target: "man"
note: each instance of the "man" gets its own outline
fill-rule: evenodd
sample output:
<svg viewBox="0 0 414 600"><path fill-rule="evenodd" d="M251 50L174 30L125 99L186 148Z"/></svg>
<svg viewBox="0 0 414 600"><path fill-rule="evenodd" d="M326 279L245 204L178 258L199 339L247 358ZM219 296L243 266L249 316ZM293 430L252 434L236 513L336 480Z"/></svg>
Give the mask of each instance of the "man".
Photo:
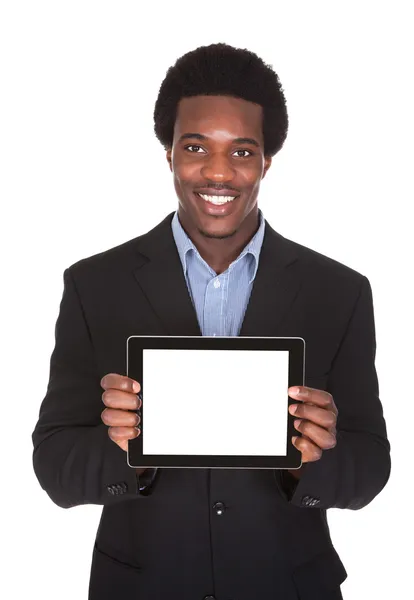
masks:
<svg viewBox="0 0 414 600"><path fill-rule="evenodd" d="M390 475L390 453L374 362L376 346L371 287L366 277L333 260L283 237L269 226L258 206L259 186L286 137L288 122L285 99L277 74L254 53L217 43L185 54L169 69L160 89L154 113L156 135L165 149L180 207L148 233L70 266L64 273L64 290L56 327L56 343L51 359L49 383L33 435L35 471L40 483L57 505L66 508L86 503L104 505L93 553L89 598L103 600L119 595L143 600L173 598L184 600L297 600L330 600L342 598L340 585L348 575L331 542L326 516L328 507L359 509L367 505L384 487ZM295 471L256 469L131 469L126 461L127 442L140 434L138 416L140 383L125 377L125 346L129 335L185 335L300 336L306 340L306 384L295 397L298 435L291 440L302 453L303 467ZM245 394L252 394L246 372ZM214 388L214 372L206 377Z"/></svg>

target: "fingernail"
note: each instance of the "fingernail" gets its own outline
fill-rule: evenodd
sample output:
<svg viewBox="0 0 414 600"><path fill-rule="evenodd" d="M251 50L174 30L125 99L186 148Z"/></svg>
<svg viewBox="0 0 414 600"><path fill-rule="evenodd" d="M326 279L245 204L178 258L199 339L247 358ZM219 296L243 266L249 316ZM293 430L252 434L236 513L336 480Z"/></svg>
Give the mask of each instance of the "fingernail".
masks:
<svg viewBox="0 0 414 600"><path fill-rule="evenodd" d="M295 387L297 388L293 388L291 391L292 394L296 395L300 394L301 390L299 387Z"/></svg>
<svg viewBox="0 0 414 600"><path fill-rule="evenodd" d="M297 405L292 405L289 407L289 411L291 414L295 414L297 410Z"/></svg>
<svg viewBox="0 0 414 600"><path fill-rule="evenodd" d="M292 442L295 443L298 437L299 436L293 436L292 438Z"/></svg>
<svg viewBox="0 0 414 600"><path fill-rule="evenodd" d="M133 390L136 394L137 393L140 391L140 385L136 382L134 382L133 385Z"/></svg>

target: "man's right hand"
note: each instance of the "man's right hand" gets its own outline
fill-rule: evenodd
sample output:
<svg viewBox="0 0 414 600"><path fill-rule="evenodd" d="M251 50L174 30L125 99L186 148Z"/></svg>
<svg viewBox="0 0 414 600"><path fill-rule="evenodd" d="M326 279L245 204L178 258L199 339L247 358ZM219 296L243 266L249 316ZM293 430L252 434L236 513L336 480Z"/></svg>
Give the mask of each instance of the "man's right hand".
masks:
<svg viewBox="0 0 414 600"><path fill-rule="evenodd" d="M106 407L101 414L101 418L104 424L109 425L108 435L120 448L126 452L128 448L128 440L136 438L140 433L140 429L136 427L140 421L140 417L135 413L129 411L134 411L141 407L142 402L137 395L141 388L140 384L134 380L122 375L111 373L104 376L101 380L101 387L105 390L102 395L102 400ZM138 474L142 473L146 469L136 469Z"/></svg>

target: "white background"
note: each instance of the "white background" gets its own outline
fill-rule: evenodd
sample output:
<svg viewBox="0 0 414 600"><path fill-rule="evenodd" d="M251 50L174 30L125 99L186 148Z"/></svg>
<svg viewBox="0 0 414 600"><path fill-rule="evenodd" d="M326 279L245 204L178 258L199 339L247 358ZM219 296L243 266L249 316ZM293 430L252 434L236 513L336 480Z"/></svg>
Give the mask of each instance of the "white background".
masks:
<svg viewBox="0 0 414 600"><path fill-rule="evenodd" d="M373 288L377 335L377 366L381 395L391 443L393 467L389 484L371 504L359 511L333 509L328 512L332 538L349 574L342 588L345 600L405 598L412 588L412 399L412 254L413 144L412 3L397 1L254 2L164 3L71 1L28 2L4 0L0 10L0 116L2 307L1 515L2 549L2 590L6 598L40 597L44 600L86 598L93 542L101 511L100 506L83 506L65 510L55 506L38 484L31 466L31 436L46 389L50 357L54 343L54 326L63 289L63 270L76 261L145 233L178 206L164 152L153 134L152 110L166 69L183 53L201 45L222 41L255 51L279 73L287 98L290 120L289 137L262 184L259 203L269 223L284 236L338 260L367 276Z"/></svg>

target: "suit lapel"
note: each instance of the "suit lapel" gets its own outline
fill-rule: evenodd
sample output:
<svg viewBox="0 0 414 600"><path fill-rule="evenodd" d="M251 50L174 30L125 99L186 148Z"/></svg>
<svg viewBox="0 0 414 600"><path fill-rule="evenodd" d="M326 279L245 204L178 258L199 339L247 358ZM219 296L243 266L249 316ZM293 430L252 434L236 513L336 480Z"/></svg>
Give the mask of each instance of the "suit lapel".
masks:
<svg viewBox="0 0 414 600"><path fill-rule="evenodd" d="M265 231L262 248L259 257L259 265L254 282L250 298L240 332L240 336L261 336L265 337L287 335L280 330L281 324L287 320L288 313L299 291L301 284L298 267L300 263L294 244L279 234L265 220Z"/></svg>
<svg viewBox="0 0 414 600"><path fill-rule="evenodd" d="M134 275L137 282L152 308L157 315L160 322L160 330L159 335L180 336L202 336L198 323L197 316L188 291L181 263L172 232L171 223L174 213L170 213L158 226L140 238L137 248L140 258L139 266L134 269Z"/></svg>
<svg viewBox="0 0 414 600"><path fill-rule="evenodd" d="M160 321L160 332L153 335L186 336L202 336L197 317L187 287L180 259L171 230L171 221L174 213L171 213L155 228L140 238L137 244L138 260L134 273L134 277ZM297 268L298 256L294 244L279 234L265 220L265 233L255 280L239 336L277 336L280 323L286 317L290 307L299 291L301 283Z"/></svg>

